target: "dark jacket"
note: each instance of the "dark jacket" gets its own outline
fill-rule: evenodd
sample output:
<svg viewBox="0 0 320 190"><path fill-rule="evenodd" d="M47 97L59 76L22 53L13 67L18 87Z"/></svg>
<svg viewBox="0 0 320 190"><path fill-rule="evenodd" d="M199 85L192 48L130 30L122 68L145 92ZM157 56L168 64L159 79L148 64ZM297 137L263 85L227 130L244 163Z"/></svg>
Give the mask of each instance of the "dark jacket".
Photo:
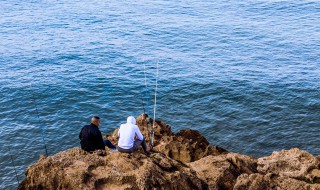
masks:
<svg viewBox="0 0 320 190"><path fill-rule="evenodd" d="M91 123L90 125L87 125L83 127L79 135L81 147L84 150L90 152L90 151L101 150L105 150L105 146L104 145L102 136L98 126L95 125Z"/></svg>

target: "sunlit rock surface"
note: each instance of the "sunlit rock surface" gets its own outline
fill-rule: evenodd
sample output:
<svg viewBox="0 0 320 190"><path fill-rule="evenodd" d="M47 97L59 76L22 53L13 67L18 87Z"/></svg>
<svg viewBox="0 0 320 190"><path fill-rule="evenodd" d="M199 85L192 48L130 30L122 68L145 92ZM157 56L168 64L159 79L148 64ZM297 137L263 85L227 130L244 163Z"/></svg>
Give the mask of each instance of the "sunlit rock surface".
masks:
<svg viewBox="0 0 320 190"><path fill-rule="evenodd" d="M296 148L274 152L269 156L257 158L229 152L219 147L211 145L199 132L191 129L182 130L175 134L171 131L171 127L167 125L162 121L157 121L149 123L146 115L140 115L137 119L137 123L148 143L150 142L151 129L154 128L154 152L147 155L140 149L133 153L129 154L106 150L93 153L88 153L77 147L63 151L48 157L41 156L39 160L26 170L26 178L20 185L18 189L91 189L191 189L206 189L219 190L226 189L243 190L247 189L252 190L282 189L287 190L320 190L320 156L316 157L302 150ZM112 134L106 135L113 143L117 143L117 129Z"/></svg>

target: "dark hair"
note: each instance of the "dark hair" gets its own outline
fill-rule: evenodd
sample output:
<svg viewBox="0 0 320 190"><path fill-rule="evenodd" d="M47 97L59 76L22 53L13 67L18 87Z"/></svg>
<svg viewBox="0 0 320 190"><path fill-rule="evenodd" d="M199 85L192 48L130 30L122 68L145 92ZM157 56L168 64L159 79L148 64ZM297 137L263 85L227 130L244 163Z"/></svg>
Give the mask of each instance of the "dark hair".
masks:
<svg viewBox="0 0 320 190"><path fill-rule="evenodd" d="M96 116L93 116L93 118L100 120L100 117Z"/></svg>

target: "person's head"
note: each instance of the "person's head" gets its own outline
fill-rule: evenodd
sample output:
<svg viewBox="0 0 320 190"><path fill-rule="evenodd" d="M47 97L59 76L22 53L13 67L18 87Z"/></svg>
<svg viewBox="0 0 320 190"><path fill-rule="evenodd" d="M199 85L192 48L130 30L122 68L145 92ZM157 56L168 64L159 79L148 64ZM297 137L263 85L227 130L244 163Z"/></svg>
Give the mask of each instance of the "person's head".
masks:
<svg viewBox="0 0 320 190"><path fill-rule="evenodd" d="M133 116L129 116L127 119L127 124L131 124L135 125L136 124L136 120Z"/></svg>
<svg viewBox="0 0 320 190"><path fill-rule="evenodd" d="M99 127L100 123L100 117L96 116L93 116L91 120L91 123Z"/></svg>

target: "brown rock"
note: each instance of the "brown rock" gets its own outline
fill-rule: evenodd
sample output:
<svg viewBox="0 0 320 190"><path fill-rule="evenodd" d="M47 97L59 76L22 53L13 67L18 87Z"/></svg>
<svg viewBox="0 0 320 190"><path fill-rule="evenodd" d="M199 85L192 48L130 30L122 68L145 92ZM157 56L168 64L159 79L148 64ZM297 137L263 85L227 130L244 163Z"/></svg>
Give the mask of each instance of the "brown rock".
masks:
<svg viewBox="0 0 320 190"><path fill-rule="evenodd" d="M157 145L162 142L160 141L174 135L172 131L170 126L161 121L155 121L155 123L148 123L149 118L147 114L142 114L136 118L136 122L142 134L146 140L147 143L150 143L150 139L152 132L153 128L154 130L154 137L153 142L154 146L158 146ZM105 136L105 138L107 138L112 142L115 144L117 143L119 137L118 136L118 132L119 128L117 128L113 133Z"/></svg>
<svg viewBox="0 0 320 190"><path fill-rule="evenodd" d="M261 174L243 174L239 176L235 185L233 189L236 190L289 190L320 190L320 185L318 184L309 184L303 181L300 181L292 178L281 176L274 174L269 173L265 175Z"/></svg>
<svg viewBox="0 0 320 190"><path fill-rule="evenodd" d="M217 155L226 153L227 151L219 147L209 145L205 146L200 143L199 142L190 140L181 136L177 137L173 136L169 138L167 138L162 141L154 148L155 150L163 153L169 157L182 162L187 163L195 161L200 159L209 155Z"/></svg>
<svg viewBox="0 0 320 190"><path fill-rule="evenodd" d="M169 157L182 162L187 163L195 161L209 155L217 155L227 153L225 149L215 146L210 145L208 141L198 131L189 129L179 131L176 135L171 131L171 127L165 123L161 121L157 121L148 124L149 119L147 114L142 114L136 118L137 124L146 140L147 143L149 143L152 130L154 128L154 137L153 142L154 150L162 153ZM117 136L118 128L110 135L105 136L115 144L118 140L118 134Z"/></svg>
<svg viewBox="0 0 320 190"><path fill-rule="evenodd" d="M160 143L163 138L170 137L174 135L172 131L171 132L171 127L165 123L161 121L157 121L157 120L153 122L152 118L151 121L151 123L148 123L149 118L147 114L142 114L136 118L137 124L139 127L142 133L148 142L150 141L150 136L151 138L152 131L154 131L154 137L153 142L154 146L156 146Z"/></svg>
<svg viewBox="0 0 320 190"><path fill-rule="evenodd" d="M96 154L87 153L78 148L73 148L45 158L41 158L38 162L27 169L26 176L27 177L19 187L19 189L163 189L164 187L167 189L205 189L206 185L196 176L194 172L187 167L159 153L155 153L148 157L138 152L132 154L128 154L116 152L112 152L103 157Z"/></svg>
<svg viewBox="0 0 320 190"><path fill-rule="evenodd" d="M186 163L192 162L200 159L206 156L211 155L218 155L224 153L228 152L222 148L215 146L208 145L209 143L198 131L189 129L180 131L176 134L172 133L170 126L161 121L155 121L155 129L154 150L155 150L165 154L167 156L176 160ZM141 115L137 118L137 122L140 128L144 128L143 131L146 131L147 125L146 126L147 120L142 119L147 117Z"/></svg>
<svg viewBox="0 0 320 190"><path fill-rule="evenodd" d="M235 153L228 153L226 156L227 161L231 163L231 164L236 167L238 172L239 170L239 173L246 173L250 174L253 173L257 173L257 159L250 156L243 155Z"/></svg>
<svg viewBox="0 0 320 190"><path fill-rule="evenodd" d="M211 155L194 162L190 163L189 165L192 169L196 171L198 177L208 184L209 188L214 190L223 189L233 189L235 183L238 176L242 173L247 173L251 174L256 172L256 165L257 160L251 157L233 153L223 154L224 155L213 156Z"/></svg>
<svg viewBox="0 0 320 190"><path fill-rule="evenodd" d="M319 179L319 173L318 171L320 164L319 160L308 152L301 150L297 148L294 148L289 150L284 150L277 152L273 152L271 156L263 157L258 159L258 169L259 173L263 174L270 173L276 174L282 176L294 178L299 180L303 180L308 182L313 183L314 181Z"/></svg>
<svg viewBox="0 0 320 190"><path fill-rule="evenodd" d="M144 155L141 149L131 154L101 151L91 154L76 148L70 149L48 157L41 156L39 161L26 170L26 179L20 184L19 189L144 189L212 189L257 190L280 189L289 190L293 189L302 190L320 190L320 156L315 157L307 152L297 149L285 150L274 152L269 156L257 159L249 156L228 152L220 147L212 146L198 131L189 129L179 131L176 135L171 131L171 127L160 120L148 125L148 115L142 114L137 119L137 123L147 142L150 142L151 129L154 129L154 150L159 151L148 156ZM107 136L115 145L118 140L117 128L113 133Z"/></svg>

